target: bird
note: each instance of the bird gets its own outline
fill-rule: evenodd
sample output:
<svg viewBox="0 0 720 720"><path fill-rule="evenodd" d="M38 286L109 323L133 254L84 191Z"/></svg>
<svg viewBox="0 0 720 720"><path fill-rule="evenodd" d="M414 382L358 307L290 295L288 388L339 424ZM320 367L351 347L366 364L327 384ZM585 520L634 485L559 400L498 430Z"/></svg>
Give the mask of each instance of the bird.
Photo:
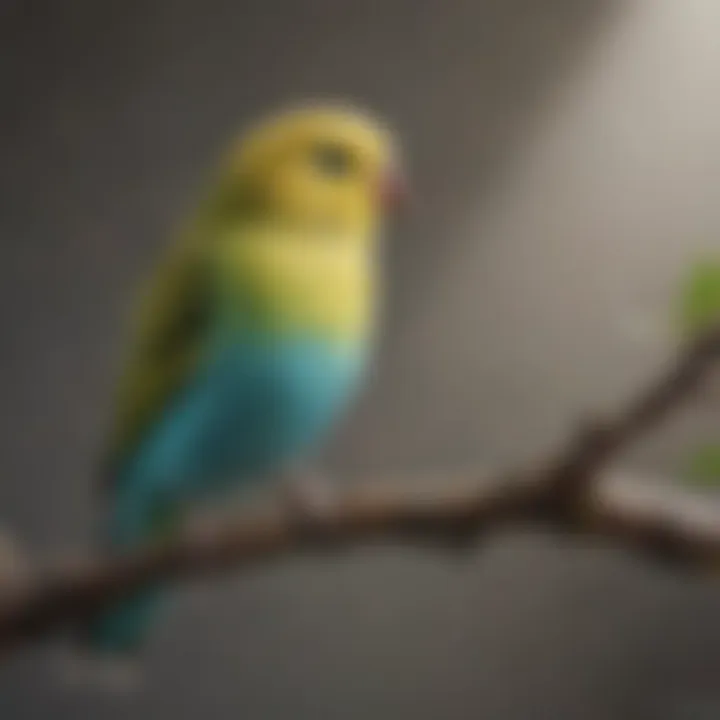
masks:
<svg viewBox="0 0 720 720"><path fill-rule="evenodd" d="M163 252L147 279L131 318L128 356L118 382L113 422L98 476L100 506L97 541L103 553L126 553L171 536L200 503L218 502L228 494L301 466L320 448L362 388L373 355L381 294L379 268L382 244L390 222L408 194L397 137L380 118L346 103L312 103L280 110L258 121L231 142L212 170L201 199ZM146 646L168 588L152 586L113 602L82 624L77 635L80 648L93 657L113 662L134 661Z"/></svg>

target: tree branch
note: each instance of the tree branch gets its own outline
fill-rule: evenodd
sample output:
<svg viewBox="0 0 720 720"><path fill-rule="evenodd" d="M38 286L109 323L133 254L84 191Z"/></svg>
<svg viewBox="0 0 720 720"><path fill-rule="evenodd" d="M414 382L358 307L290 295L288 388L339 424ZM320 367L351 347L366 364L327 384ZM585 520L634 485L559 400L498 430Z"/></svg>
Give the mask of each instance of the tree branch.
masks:
<svg viewBox="0 0 720 720"><path fill-rule="evenodd" d="M153 581L175 582L266 562L284 554L332 549L376 541L399 541L414 544L433 543L442 546L469 546L486 532L514 523L534 524L560 531L608 538L653 560L695 568L720 569L720 505L713 506L686 493L625 482L593 483L631 442L655 427L698 391L720 357L720 327L686 349L670 370L614 418L590 425L560 452L538 467L485 479L477 478L469 488L427 496L392 494L386 487L353 492L340 499L330 518L312 523L301 523L277 509L237 518L232 524L220 524L199 534L188 532L166 544L150 547L120 558L92 560L72 567L59 567L41 572L10 573L0 579L0 652L7 653L20 644L42 638L96 612L99 608Z"/></svg>

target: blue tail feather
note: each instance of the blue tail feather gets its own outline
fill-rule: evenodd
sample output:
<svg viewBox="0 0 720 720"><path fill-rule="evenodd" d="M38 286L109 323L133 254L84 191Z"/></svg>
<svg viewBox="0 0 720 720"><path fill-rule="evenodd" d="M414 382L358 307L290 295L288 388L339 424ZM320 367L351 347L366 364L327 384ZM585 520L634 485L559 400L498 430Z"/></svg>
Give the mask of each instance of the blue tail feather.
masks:
<svg viewBox="0 0 720 720"><path fill-rule="evenodd" d="M154 586L140 590L112 604L90 620L80 631L79 638L85 649L93 653L108 655L133 655L141 650L148 633L162 606L166 593L162 587ZM104 546L110 556L157 541L170 532L177 523L178 515L176 508L148 493L134 492L130 487L113 500L112 516L103 528Z"/></svg>

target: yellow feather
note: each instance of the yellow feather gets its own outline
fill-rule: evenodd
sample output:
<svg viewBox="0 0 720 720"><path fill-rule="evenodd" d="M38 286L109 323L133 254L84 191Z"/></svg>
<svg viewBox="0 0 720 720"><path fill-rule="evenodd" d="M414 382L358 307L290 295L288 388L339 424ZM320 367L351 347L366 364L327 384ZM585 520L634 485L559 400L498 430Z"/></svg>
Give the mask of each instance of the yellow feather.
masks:
<svg viewBox="0 0 720 720"><path fill-rule="evenodd" d="M374 251L366 237L341 237L331 234L255 228L239 239L230 235L222 245L219 269L230 313L235 309L242 314L242 300L251 294L255 309L255 321L281 332L305 329L340 340L361 340L371 329L373 318L375 291Z"/></svg>

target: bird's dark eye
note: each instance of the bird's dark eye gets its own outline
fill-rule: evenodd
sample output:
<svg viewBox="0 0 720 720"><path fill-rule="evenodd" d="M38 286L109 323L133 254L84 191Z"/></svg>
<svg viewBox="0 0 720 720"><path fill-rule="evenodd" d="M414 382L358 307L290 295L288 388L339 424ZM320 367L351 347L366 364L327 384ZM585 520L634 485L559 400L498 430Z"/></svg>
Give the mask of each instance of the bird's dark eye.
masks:
<svg viewBox="0 0 720 720"><path fill-rule="evenodd" d="M314 147L312 151L312 161L315 167L324 174L337 177L348 175L352 170L354 165L354 159L350 152L345 148L336 144L321 144Z"/></svg>

